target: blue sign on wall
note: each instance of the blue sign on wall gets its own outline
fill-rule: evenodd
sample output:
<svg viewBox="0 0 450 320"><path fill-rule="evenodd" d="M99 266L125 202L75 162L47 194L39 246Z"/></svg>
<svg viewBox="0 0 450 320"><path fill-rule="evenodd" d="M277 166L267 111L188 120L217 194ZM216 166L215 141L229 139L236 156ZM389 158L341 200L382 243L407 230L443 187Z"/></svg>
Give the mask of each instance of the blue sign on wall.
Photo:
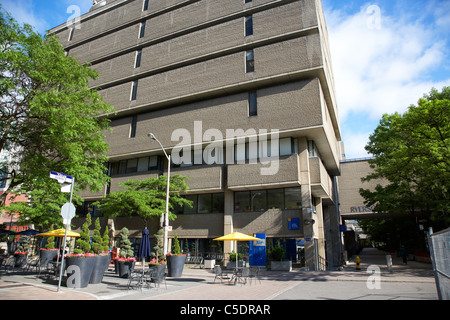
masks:
<svg viewBox="0 0 450 320"><path fill-rule="evenodd" d="M266 266L266 234L262 233L256 233L252 235L257 238L262 239L260 240L250 241L249 246L249 262L250 266Z"/></svg>
<svg viewBox="0 0 450 320"><path fill-rule="evenodd" d="M288 220L289 230L299 230L300 228L300 219L298 218L289 218Z"/></svg>

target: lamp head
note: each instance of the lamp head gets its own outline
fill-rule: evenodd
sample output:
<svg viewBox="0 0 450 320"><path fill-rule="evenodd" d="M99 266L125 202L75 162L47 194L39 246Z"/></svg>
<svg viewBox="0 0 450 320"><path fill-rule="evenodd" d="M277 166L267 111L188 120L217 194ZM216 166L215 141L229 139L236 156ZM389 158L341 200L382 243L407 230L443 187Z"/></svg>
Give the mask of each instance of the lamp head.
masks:
<svg viewBox="0 0 450 320"><path fill-rule="evenodd" d="M151 139L156 140L156 138L154 134L152 133L148 133L148 135Z"/></svg>

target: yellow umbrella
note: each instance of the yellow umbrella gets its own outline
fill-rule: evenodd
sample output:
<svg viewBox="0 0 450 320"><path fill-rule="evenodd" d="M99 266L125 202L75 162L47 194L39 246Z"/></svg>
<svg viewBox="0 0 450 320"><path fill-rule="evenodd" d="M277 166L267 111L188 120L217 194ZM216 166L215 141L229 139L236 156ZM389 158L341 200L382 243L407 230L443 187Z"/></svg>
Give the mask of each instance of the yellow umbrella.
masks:
<svg viewBox="0 0 450 320"><path fill-rule="evenodd" d="M248 241L261 240L261 239L248 235L239 232L235 232L215 239L212 240L219 241L236 241L236 268L237 270L238 260L237 245L237 241Z"/></svg>
<svg viewBox="0 0 450 320"><path fill-rule="evenodd" d="M64 237L65 233L65 229L57 229L55 230L54 230L39 234L37 234L37 236L60 237ZM80 234L69 230L67 232L67 237L80 237Z"/></svg>

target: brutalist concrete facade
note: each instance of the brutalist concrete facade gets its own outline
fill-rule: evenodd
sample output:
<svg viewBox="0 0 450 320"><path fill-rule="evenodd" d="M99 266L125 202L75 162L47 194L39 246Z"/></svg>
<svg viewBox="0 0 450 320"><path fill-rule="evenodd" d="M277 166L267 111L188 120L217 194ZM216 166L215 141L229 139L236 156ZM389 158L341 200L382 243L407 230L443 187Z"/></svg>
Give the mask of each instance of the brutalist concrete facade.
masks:
<svg viewBox="0 0 450 320"><path fill-rule="evenodd" d="M105 133L110 149L112 183L99 193L82 193L86 201L98 200L107 193L119 190L118 183L131 179L142 179L167 173L167 162L158 144L146 135L153 132L168 152L174 152L182 146L193 151L194 165L184 163L171 169L171 173L189 176L190 195L220 194L222 204L220 212L209 211L178 215L169 237L177 234L179 238L210 239L235 231L246 233L265 233L268 238L305 239L306 265L312 269L320 269L326 259L330 267L339 266L341 253L339 230L338 190L336 178L340 173L340 132L327 32L320 0L149 0L109 0L99 2L77 21L53 28L50 32L58 35L67 52L83 63L90 63L100 76L89 85L99 89L105 101L114 105L117 113L110 116L112 131ZM123 225L128 224L133 236L139 237L142 227L136 219L116 218L108 221L117 234ZM275 132L278 136L280 157L269 157L259 149ZM195 162L214 141L215 163ZM284 205L271 203L271 194L284 194ZM293 190L298 192L297 206L287 204ZM247 196L252 197L244 208L236 199ZM231 252L233 244L225 242L224 252ZM277 169L270 174L262 174L270 165ZM238 128L247 135L245 141L238 136ZM141 170L144 162L158 164ZM151 232L156 232L159 222L155 220ZM266 202L257 211L255 203ZM300 221L294 227L292 221Z"/></svg>

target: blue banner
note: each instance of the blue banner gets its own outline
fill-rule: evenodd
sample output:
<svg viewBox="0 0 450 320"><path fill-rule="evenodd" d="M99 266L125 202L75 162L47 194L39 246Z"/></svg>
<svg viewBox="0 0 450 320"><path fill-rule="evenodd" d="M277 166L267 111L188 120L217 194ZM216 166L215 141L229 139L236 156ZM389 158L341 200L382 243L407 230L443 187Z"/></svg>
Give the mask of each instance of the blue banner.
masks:
<svg viewBox="0 0 450 320"><path fill-rule="evenodd" d="M262 239L260 240L250 241L249 248L249 262L250 266L261 266L265 267L266 265L266 234L262 233L256 233L252 235L257 238Z"/></svg>

